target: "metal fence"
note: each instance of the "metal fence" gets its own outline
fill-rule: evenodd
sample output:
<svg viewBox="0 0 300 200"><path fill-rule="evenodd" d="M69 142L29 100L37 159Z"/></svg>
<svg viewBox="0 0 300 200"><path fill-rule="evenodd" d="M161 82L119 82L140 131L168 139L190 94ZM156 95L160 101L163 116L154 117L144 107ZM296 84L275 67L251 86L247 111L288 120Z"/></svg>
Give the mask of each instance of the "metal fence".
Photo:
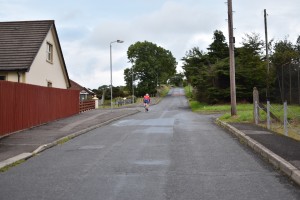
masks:
<svg viewBox="0 0 300 200"><path fill-rule="evenodd" d="M256 101L255 100L254 107L254 119L256 124L265 125L267 129L274 130L287 136L294 138L300 138L300 115L292 109L292 106L288 106L287 102L284 102L283 105L277 104L272 104L268 100L266 105L265 105Z"/></svg>
<svg viewBox="0 0 300 200"><path fill-rule="evenodd" d="M4 81L0 81L0 136L2 136L17 131L35 126L51 121L61 118L67 117L79 113L79 91L45 87L19 83Z"/></svg>

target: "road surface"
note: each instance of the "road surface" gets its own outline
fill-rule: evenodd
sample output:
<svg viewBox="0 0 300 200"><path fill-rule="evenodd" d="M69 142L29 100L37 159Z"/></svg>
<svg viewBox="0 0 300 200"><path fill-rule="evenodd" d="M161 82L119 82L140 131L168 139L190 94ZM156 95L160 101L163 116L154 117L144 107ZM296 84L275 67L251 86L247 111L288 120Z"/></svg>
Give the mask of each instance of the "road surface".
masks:
<svg viewBox="0 0 300 200"><path fill-rule="evenodd" d="M213 200L241 200L245 199L265 200L300 199L300 188L271 167L271 166L225 131L214 124L214 115L202 115L191 112L188 107L187 100L183 95L183 89L175 88L158 105L150 106L150 111L136 114L91 131L68 142L50 149L11 169L4 173L0 173L0 199L7 200L94 200L196 200L204 199Z"/></svg>

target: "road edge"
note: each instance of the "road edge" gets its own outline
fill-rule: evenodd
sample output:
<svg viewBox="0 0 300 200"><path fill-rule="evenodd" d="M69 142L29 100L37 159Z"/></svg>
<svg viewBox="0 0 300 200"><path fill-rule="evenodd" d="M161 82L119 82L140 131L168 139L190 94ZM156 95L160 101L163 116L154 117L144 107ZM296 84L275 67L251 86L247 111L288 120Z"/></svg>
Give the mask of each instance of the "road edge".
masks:
<svg viewBox="0 0 300 200"><path fill-rule="evenodd" d="M290 163L261 144L255 140L246 135L246 134L227 123L222 121L218 118L215 121L216 124L223 128L227 130L234 135L239 139L241 143L245 144L251 148L256 152L258 153L270 163L277 169L278 169L290 178L296 183L300 186L300 170L298 169Z"/></svg>

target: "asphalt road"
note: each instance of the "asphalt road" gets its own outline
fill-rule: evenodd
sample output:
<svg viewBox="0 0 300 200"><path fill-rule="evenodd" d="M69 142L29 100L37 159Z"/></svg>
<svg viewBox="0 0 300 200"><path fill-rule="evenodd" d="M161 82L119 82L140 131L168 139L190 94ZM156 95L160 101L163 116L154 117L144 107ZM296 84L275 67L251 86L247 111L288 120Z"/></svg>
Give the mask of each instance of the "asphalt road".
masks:
<svg viewBox="0 0 300 200"><path fill-rule="evenodd" d="M150 106L150 111L136 114L91 131L64 144L56 146L5 172L0 174L0 199L11 200L55 200L163 200L167 199L176 200L198 200L202 199L217 200L247 199L263 200L300 199L300 188L271 167L271 166L225 131L214 124L212 115L201 115L193 113L189 110L182 89L175 88L158 105Z"/></svg>

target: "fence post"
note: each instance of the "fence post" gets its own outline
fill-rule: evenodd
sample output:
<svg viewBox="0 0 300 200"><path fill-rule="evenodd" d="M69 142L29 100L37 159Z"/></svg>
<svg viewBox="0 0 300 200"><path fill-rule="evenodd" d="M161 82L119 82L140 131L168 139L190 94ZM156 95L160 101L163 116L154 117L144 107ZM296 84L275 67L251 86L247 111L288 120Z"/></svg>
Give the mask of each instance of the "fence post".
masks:
<svg viewBox="0 0 300 200"><path fill-rule="evenodd" d="M258 108L259 102L259 93L256 87L254 87L253 90L253 110L254 108L253 113L253 118L255 121L256 123L256 117L259 117L259 110L258 112L259 106ZM258 124L258 120L257 123L255 124ZM254 104L258 103L257 104L257 105Z"/></svg>
<svg viewBox="0 0 300 200"><path fill-rule="evenodd" d="M285 100L284 105L284 132L285 136L288 136L288 128L287 113L287 103Z"/></svg>
<svg viewBox="0 0 300 200"><path fill-rule="evenodd" d="M270 101L267 101L267 129L270 129L271 118L270 117Z"/></svg>
<svg viewBox="0 0 300 200"><path fill-rule="evenodd" d="M255 114L254 118L255 120L255 124L258 125L258 103L259 102L255 101L254 116Z"/></svg>
<svg viewBox="0 0 300 200"><path fill-rule="evenodd" d="M96 95L92 98L95 102L95 109L98 109L98 102L99 100Z"/></svg>

